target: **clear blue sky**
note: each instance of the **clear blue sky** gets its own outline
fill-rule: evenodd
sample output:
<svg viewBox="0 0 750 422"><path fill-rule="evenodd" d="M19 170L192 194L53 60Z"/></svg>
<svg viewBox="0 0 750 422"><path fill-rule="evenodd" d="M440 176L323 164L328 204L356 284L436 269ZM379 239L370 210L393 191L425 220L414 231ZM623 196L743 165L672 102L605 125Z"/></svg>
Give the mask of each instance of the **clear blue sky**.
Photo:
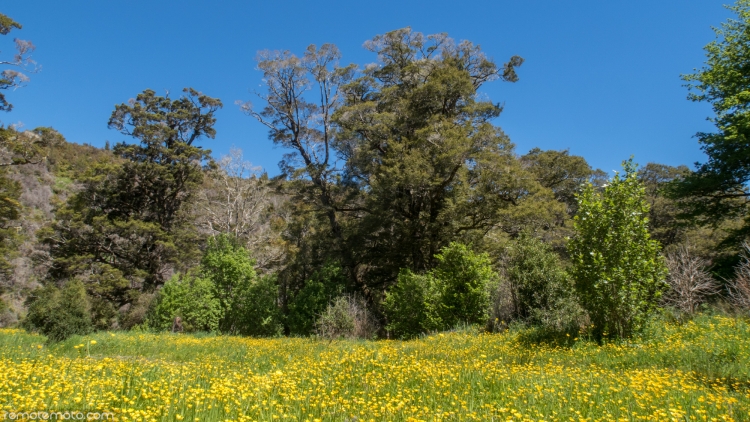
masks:
<svg viewBox="0 0 750 422"><path fill-rule="evenodd" d="M34 57L42 67L26 87L7 94L16 109L0 116L4 124L22 122L27 129L52 125L70 141L103 146L106 139L116 143L126 138L105 126L112 109L147 88L176 95L188 85L223 101L225 106L217 115L217 138L202 144L220 157L234 145L244 150L246 159L276 175L283 150L272 145L263 126L240 112L234 101L252 99L251 90L260 88L261 74L254 68L256 52L263 49L287 49L301 54L308 44L336 43L342 50L344 63L373 63L376 57L362 48L363 42L377 34L407 26L424 33L447 32L451 37L479 43L487 54L501 64L514 54L526 58L517 83L492 82L483 89L492 101L505 102L505 111L496 123L505 130L521 154L536 146L545 149L566 149L608 172L632 154L638 163L691 164L704 159L693 134L711 130L709 105L688 102L679 76L701 66L705 59L702 47L715 38L711 29L732 15L721 0L631 0L625 1L579 0L412 1L263 1L79 1L26 0L3 3L1 11L24 25L1 42L3 59L11 53L11 37L33 40L37 47Z"/></svg>

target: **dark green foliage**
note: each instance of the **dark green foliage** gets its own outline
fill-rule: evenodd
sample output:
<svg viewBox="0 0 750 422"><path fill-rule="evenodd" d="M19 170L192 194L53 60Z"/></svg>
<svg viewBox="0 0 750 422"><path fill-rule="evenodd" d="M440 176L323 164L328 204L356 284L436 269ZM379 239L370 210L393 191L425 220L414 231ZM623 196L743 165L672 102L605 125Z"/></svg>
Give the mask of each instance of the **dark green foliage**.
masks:
<svg viewBox="0 0 750 422"><path fill-rule="evenodd" d="M684 239L686 228L685 223L678 218L685 206L677 201L665 195L665 190L669 183L690 175L690 170L685 166L674 167L655 163L649 163L638 171L638 178L644 186L647 200L649 204L649 228L652 238L659 241L663 247L678 243Z"/></svg>
<svg viewBox="0 0 750 422"><path fill-rule="evenodd" d="M342 268L336 264L330 263L317 270L300 290L294 296L288 305L286 324L291 334L300 335L308 335L313 333L315 322L333 300L341 295L347 279Z"/></svg>
<svg viewBox="0 0 750 422"><path fill-rule="evenodd" d="M248 287L239 298L242 304L239 315L236 332L243 335L256 336L274 336L281 335L283 331L283 326L281 320L281 313L278 304L279 289L277 280L275 275L266 275L258 278L256 282Z"/></svg>
<svg viewBox="0 0 750 422"><path fill-rule="evenodd" d="M84 335L90 333L93 329L90 313L90 304L83 283L78 280L70 280L61 289L51 284L35 291L29 299L29 307L27 315L22 325L28 330L38 331L48 337L49 341L61 341L73 335Z"/></svg>
<svg viewBox="0 0 750 422"><path fill-rule="evenodd" d="M200 163L210 159L210 152L192 144L203 137L214 139L216 132L213 126L216 121L214 114L223 105L220 101L202 94L191 88L186 88L182 97L176 100L155 95L154 91L147 90L137 96L134 102L117 105L109 120L109 127L117 130L138 140L139 144L118 143L114 148L114 153L128 160L123 167L121 176L115 179L102 206L108 210L108 218L126 220L135 217L143 221L157 223L163 230L170 231L177 221L182 204L190 199L197 185L201 183L203 175Z"/></svg>
<svg viewBox="0 0 750 422"><path fill-rule="evenodd" d="M513 305L514 316L533 325L553 330L578 329L577 325L582 319L582 310L578 304L575 295L573 281L566 271L561 260L548 244L527 233L523 234L509 244L504 265L505 277L510 285L511 301Z"/></svg>
<svg viewBox="0 0 750 422"><path fill-rule="evenodd" d="M414 274L408 269L402 270L395 285L387 293L384 303L384 308L388 323L388 328L395 336L408 338L429 331L450 329L462 324L483 324L487 322L490 303L490 292L498 282L487 254L477 254L464 245L452 242L435 256L438 263L435 269L423 275Z"/></svg>
<svg viewBox="0 0 750 422"><path fill-rule="evenodd" d="M592 169L583 157L570 155L567 150L559 151L548 150L544 151L538 148L534 148L521 158L521 160L542 186L552 190L557 200L565 204L570 215L574 214L577 208L576 196L582 184L591 180L593 176L601 171Z"/></svg>
<svg viewBox="0 0 750 422"><path fill-rule="evenodd" d="M632 159L623 163L624 175L616 174L602 191L595 190L589 183L579 196L579 208L575 218L576 236L569 241L569 250L572 262L572 273L581 304L588 313L594 328L593 334L598 341L606 334L616 337L629 337L640 328L654 309L667 286L665 282L666 270L664 260L659 254L659 243L650 238L647 225L649 208L645 198L645 189L638 180L635 166Z"/></svg>

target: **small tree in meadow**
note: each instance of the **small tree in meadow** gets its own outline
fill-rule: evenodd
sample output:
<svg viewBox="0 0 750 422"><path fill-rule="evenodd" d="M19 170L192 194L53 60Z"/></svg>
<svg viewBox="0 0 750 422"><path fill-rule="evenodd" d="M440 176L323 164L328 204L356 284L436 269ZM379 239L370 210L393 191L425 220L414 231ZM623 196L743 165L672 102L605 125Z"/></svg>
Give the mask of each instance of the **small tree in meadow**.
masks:
<svg viewBox="0 0 750 422"><path fill-rule="evenodd" d="M654 309L667 286L664 281L667 271L663 258L659 254L659 243L651 239L647 228L649 207L645 199L645 189L637 179L636 166L631 160L623 162L624 176L617 173L602 190L598 190L589 182L578 196L579 209L574 219L575 235L569 242L568 247L573 265L572 272L577 293L594 326L593 334L598 341L606 334L616 337L628 337L641 327L646 317Z"/></svg>
<svg viewBox="0 0 750 422"><path fill-rule="evenodd" d="M416 274L402 268L396 285L388 291L383 305L388 322L388 328L397 337L408 338L429 331L450 329L462 324L485 324L488 320L490 304L490 293L497 281L497 274L493 271L489 257L486 253L479 255L463 244L452 242L434 257L439 261L435 269L425 274Z"/></svg>
<svg viewBox="0 0 750 422"><path fill-rule="evenodd" d="M441 300L438 282L431 274L416 274L407 269L402 269L398 276L397 283L387 292L383 307L388 320L388 330L393 332L395 336L403 338L410 338L426 332L442 329L444 324L438 312Z"/></svg>
<svg viewBox="0 0 750 422"><path fill-rule="evenodd" d="M28 330L37 331L47 336L49 341L62 341L73 335L84 335L89 333L94 329L90 313L90 302L83 284L80 280L75 279L67 281L61 289L51 283L35 291L28 301L29 311L22 325Z"/></svg>
<svg viewBox="0 0 750 422"><path fill-rule="evenodd" d="M564 267L560 258L551 246L527 232L522 232L520 236L508 245L504 262L504 279L509 285L506 289L509 299L497 294L495 300L506 301L510 299L513 306L513 317L544 328L555 331L576 330L582 320L582 310L576 299L572 279ZM495 303L492 310L500 310L501 304Z"/></svg>
<svg viewBox="0 0 750 422"><path fill-rule="evenodd" d="M155 330L165 331L171 329L174 317L181 317L187 331L202 331L215 332L219 330L219 325L224 313L219 299L215 297L213 284L210 279L203 277L195 273L191 273L184 275L175 275L167 281L160 291L155 306L148 317L148 325Z"/></svg>

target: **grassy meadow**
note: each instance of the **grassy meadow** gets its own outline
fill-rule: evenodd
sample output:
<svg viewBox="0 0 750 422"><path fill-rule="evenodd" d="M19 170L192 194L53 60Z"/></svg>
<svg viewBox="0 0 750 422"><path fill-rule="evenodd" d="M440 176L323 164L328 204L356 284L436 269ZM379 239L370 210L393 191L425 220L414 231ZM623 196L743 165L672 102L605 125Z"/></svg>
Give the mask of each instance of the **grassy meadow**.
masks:
<svg viewBox="0 0 750 422"><path fill-rule="evenodd" d="M0 330L0 418L7 412L57 411L114 412L117 420L168 421L281 420L312 421L521 420L750 420L750 324L745 320L716 316L703 316L683 324L654 323L644 335L630 342L597 345L582 338L569 338L566 347L531 343L532 332L521 330L492 334L463 331L438 334L411 341L327 341L304 338L255 339L223 336L104 332L48 345L43 337L11 329Z"/></svg>

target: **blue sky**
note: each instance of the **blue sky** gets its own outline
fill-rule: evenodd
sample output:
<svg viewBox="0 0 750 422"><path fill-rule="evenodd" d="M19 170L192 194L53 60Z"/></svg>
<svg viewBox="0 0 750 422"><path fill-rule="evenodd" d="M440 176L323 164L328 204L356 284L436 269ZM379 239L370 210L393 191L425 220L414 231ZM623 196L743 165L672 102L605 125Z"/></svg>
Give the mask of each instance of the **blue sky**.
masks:
<svg viewBox="0 0 750 422"><path fill-rule="evenodd" d="M52 125L70 141L101 146L127 139L105 125L113 108L147 88L176 95L188 85L225 102L217 117L217 139L202 142L219 157L233 146L242 148L247 159L276 175L283 150L272 145L263 126L240 112L234 101L252 99L251 91L261 89L261 74L255 68L255 54L262 49L287 49L300 55L308 44L336 43L343 52L343 63L373 63L376 57L362 48L363 42L380 33L407 26L425 34L447 32L451 37L479 43L487 54L501 64L514 54L525 58L517 83L492 82L482 89L492 101L505 103L505 110L497 121L523 154L533 147L569 150L608 172L633 154L637 163L691 164L704 159L693 134L711 130L709 105L689 102L679 76L703 65L703 46L715 38L710 26L717 26L731 15L720 0L652 0L604 1L502 0L469 2L389 0L374 2L346 1L144 1L54 1L28 0L4 3L0 11L24 25L2 40L0 58L9 57L12 37L32 40L37 47L34 57L42 67L26 87L6 94L15 107L12 112L0 115L3 124L22 122L25 129Z"/></svg>

